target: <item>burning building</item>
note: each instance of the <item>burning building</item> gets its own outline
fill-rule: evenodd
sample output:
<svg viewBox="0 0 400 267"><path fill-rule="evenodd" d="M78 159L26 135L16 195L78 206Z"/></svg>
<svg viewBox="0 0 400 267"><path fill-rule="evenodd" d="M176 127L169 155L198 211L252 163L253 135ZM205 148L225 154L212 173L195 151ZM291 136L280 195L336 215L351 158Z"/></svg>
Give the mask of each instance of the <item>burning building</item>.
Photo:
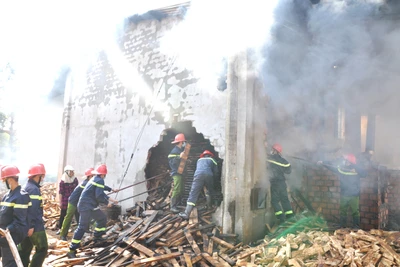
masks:
<svg viewBox="0 0 400 267"><path fill-rule="evenodd" d="M337 220L339 195L337 178L312 164L319 159L332 159L344 152L375 151L375 160L382 161L363 182L360 208L362 227L367 228L387 227L388 215L398 212L392 190L398 190L394 182L400 175L394 170L400 153L393 151L388 154L386 142L398 143L398 138L386 131L399 119L395 116L397 93L395 86L398 76L395 63L385 61L400 55L396 41L400 35L396 27L395 7L391 3L347 1L279 1L274 11L275 21L267 34L261 26L258 35L268 36L262 49L246 48L213 60L225 62L218 77L190 70L193 62L185 61L185 52L164 49L163 42L170 34L184 34L175 30L185 24L185 11L195 7L188 3L155 10L128 18L116 44L112 44L102 51L86 71L71 70L68 74L64 95L64 108L60 170L67 162L81 170L104 161L110 168L105 184L118 188L158 175L168 169L166 157L172 147L171 142L177 133L183 132L193 146L186 172L185 198L189 190L196 159L205 148L217 155L220 168L220 178L216 183L220 205L214 217L222 224L224 232L236 232L246 241L262 236L271 217L264 141L281 143L288 158L294 166L294 171L287 180L291 187L301 189L312 205L330 220ZM190 50L198 59L214 56L208 49L224 37L213 42L203 38L205 50ZM147 190L144 184L119 193L118 198L124 199ZM124 208L130 208L141 195L121 203ZM200 30L197 35L206 36ZM211 30L205 26L204 31Z"/></svg>

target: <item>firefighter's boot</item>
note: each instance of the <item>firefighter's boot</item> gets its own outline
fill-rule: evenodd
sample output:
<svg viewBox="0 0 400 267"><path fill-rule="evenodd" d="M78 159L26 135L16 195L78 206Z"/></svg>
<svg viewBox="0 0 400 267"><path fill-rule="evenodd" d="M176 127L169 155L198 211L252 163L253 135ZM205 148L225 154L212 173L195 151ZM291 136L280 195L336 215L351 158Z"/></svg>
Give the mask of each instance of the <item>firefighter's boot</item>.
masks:
<svg viewBox="0 0 400 267"><path fill-rule="evenodd" d="M176 214L177 213L179 213L179 209L178 211L177 206L178 199L176 197L172 197L171 200L170 206L171 205L170 211Z"/></svg>
<svg viewBox="0 0 400 267"><path fill-rule="evenodd" d="M213 207L212 203L212 199L211 195L206 195L206 201L207 209L212 209Z"/></svg>
<svg viewBox="0 0 400 267"><path fill-rule="evenodd" d="M75 250L71 250L67 253L67 257L70 259L77 258L76 253L76 251Z"/></svg>
<svg viewBox="0 0 400 267"><path fill-rule="evenodd" d="M355 229L359 229L360 227L360 217L358 216L353 216L353 228Z"/></svg>
<svg viewBox="0 0 400 267"><path fill-rule="evenodd" d="M186 220L188 220L190 216L191 211L193 210L194 206L190 205L187 205L185 210L184 212L180 212L179 215L182 218Z"/></svg>
<svg viewBox="0 0 400 267"><path fill-rule="evenodd" d="M285 221L285 214L282 213L282 214L277 215L278 221L279 219L279 224L283 224Z"/></svg>

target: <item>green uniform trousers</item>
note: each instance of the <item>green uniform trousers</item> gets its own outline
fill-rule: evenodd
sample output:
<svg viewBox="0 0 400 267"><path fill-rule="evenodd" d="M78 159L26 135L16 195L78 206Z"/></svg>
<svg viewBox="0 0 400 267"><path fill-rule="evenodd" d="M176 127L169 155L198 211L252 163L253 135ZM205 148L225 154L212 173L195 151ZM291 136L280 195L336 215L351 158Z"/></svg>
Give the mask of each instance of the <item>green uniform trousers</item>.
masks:
<svg viewBox="0 0 400 267"><path fill-rule="evenodd" d="M24 267L41 267L47 255L48 247L47 236L45 231L41 231L39 232L34 232L31 237L27 237L22 241L18 247L20 256ZM35 253L30 262L30 254L34 246L35 248Z"/></svg>
<svg viewBox="0 0 400 267"><path fill-rule="evenodd" d="M177 197L175 198L179 198L182 192L183 183L182 180L182 175L178 174L176 174L172 176L174 182L172 194L172 198Z"/></svg>
<svg viewBox="0 0 400 267"><path fill-rule="evenodd" d="M360 216L359 209L359 196L341 196L340 201L340 216L345 216L346 218L348 209L350 206L351 212L353 217L358 217Z"/></svg>
<svg viewBox="0 0 400 267"><path fill-rule="evenodd" d="M77 210L77 207L69 203L68 204L66 215L63 222L60 233L60 236L62 236L66 237L72 221L73 217L75 214Z"/></svg>

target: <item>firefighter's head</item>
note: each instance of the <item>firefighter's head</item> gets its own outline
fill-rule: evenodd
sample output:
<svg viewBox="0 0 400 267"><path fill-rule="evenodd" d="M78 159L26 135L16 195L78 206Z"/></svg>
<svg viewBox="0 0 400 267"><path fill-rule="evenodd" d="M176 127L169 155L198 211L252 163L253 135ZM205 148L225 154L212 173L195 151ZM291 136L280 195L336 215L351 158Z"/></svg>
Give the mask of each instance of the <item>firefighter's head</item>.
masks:
<svg viewBox="0 0 400 267"><path fill-rule="evenodd" d="M90 179L95 175L93 174L94 168L90 168L85 171L85 177L88 179Z"/></svg>
<svg viewBox="0 0 400 267"><path fill-rule="evenodd" d="M170 143L175 144L179 147L185 147L186 143L185 135L182 133L180 133L176 135L174 141Z"/></svg>
<svg viewBox="0 0 400 267"><path fill-rule="evenodd" d="M276 143L272 146L271 154L281 154L282 152L282 146L280 144Z"/></svg>
<svg viewBox="0 0 400 267"><path fill-rule="evenodd" d="M97 166L93 172L92 170L92 174L98 175L99 176L104 179L106 177L107 173L107 166L105 164L101 164Z"/></svg>
<svg viewBox="0 0 400 267"><path fill-rule="evenodd" d="M12 189L18 186L18 181L20 172L18 168L16 166L10 165L6 165L1 167L1 179L6 185L7 189Z"/></svg>
<svg viewBox="0 0 400 267"><path fill-rule="evenodd" d="M344 154L343 157L343 165L347 166L351 166L356 164L356 156L355 158L354 154Z"/></svg>
<svg viewBox="0 0 400 267"><path fill-rule="evenodd" d="M36 164L35 164L30 167L28 173L28 177L30 180L34 180L36 183L41 184L45 177L46 172L45 169L44 165L40 163Z"/></svg>

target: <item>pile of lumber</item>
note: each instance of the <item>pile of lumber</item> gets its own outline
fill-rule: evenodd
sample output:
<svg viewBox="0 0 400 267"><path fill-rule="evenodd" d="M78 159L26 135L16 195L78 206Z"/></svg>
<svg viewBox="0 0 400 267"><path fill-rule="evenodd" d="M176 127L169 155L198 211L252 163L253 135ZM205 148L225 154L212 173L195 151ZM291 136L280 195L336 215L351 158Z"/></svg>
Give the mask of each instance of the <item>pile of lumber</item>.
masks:
<svg viewBox="0 0 400 267"><path fill-rule="evenodd" d="M51 230L56 230L60 214L59 200L56 200L57 184L55 183L46 183L41 187L41 191L43 206L45 228Z"/></svg>

